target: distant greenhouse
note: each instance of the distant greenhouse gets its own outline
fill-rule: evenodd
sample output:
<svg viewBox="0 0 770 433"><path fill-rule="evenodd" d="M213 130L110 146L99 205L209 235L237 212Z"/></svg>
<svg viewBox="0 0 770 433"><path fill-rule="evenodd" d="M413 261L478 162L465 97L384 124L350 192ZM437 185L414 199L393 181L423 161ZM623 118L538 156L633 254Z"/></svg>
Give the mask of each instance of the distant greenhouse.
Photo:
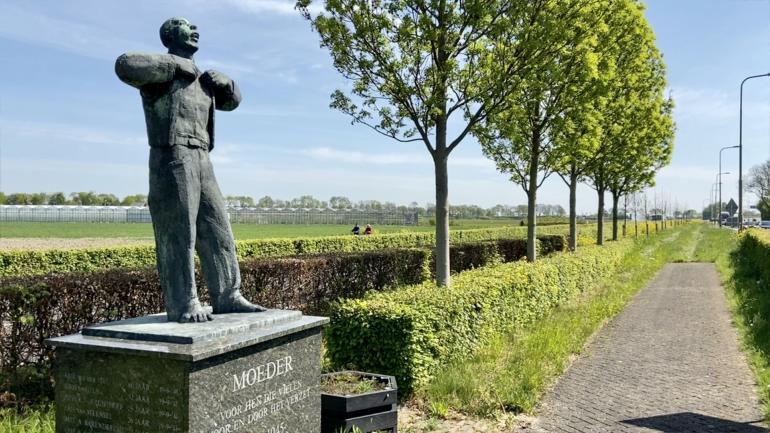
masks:
<svg viewBox="0 0 770 433"><path fill-rule="evenodd" d="M231 223L260 224L342 224L371 223L381 225L418 225L418 213L412 210L373 210L351 209L313 208L252 208L228 207L227 211ZM101 223L150 223L151 219L148 207L130 206L73 206L33 205L0 205L0 222L78 222Z"/></svg>

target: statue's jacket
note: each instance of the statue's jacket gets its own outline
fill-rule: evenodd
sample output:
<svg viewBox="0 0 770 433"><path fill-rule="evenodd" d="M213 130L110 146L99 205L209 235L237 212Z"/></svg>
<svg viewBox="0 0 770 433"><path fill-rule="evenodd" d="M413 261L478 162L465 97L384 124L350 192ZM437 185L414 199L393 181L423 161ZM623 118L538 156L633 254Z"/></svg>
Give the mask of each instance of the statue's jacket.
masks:
<svg viewBox="0 0 770 433"><path fill-rule="evenodd" d="M142 97L149 142L150 147L170 147L176 145L182 145L212 150L214 146L214 108L226 111L234 110L240 103L241 97L238 87L231 79L225 87L208 86L202 83L200 72L197 79L176 76L178 62L192 62L192 60L170 54L125 53L117 59L115 67L116 73L123 82L139 89Z"/></svg>

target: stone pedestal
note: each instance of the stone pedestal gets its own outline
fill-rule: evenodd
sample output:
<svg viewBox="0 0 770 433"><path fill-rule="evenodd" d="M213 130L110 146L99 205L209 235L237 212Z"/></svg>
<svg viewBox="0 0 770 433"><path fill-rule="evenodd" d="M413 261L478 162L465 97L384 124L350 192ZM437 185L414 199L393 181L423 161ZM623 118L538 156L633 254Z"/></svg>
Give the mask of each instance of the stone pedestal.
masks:
<svg viewBox="0 0 770 433"><path fill-rule="evenodd" d="M263 313L216 315L212 322L183 324L167 322L165 314L161 314L103 324L84 329L82 333L47 340L56 347L55 374L56 385L56 433L106 432L143 433L187 432L196 433L319 433L321 424L320 381L320 329L329 319L302 315L296 311L271 310Z"/></svg>

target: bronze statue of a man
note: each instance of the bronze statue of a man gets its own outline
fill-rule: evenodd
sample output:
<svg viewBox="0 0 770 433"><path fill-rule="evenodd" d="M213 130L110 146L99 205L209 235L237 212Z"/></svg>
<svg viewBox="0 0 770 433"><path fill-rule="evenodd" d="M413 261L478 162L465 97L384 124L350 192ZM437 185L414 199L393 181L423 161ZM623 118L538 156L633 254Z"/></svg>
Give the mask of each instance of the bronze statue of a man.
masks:
<svg viewBox="0 0 770 433"><path fill-rule="evenodd" d="M241 281L233 237L223 198L215 178L209 154L214 147L214 109L230 111L238 107L241 97L238 87L230 78L216 71L200 72L193 60L193 55L198 49L199 34L196 27L184 18L171 18L160 27L160 38L169 53L161 54L126 53L117 58L115 70L122 81L140 90L145 116L150 149L149 167L150 176L148 201L155 235L158 270L169 321L204 322L213 318L202 307L197 296L194 274L194 252L198 252L203 273L209 292L214 313L249 312L264 311L263 307L248 302L240 293Z"/></svg>

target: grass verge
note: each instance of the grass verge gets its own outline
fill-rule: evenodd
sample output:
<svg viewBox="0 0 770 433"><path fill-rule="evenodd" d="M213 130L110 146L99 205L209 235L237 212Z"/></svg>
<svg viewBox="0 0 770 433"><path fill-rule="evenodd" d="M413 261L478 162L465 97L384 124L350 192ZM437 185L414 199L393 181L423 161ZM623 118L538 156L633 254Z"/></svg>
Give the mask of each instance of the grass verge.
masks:
<svg viewBox="0 0 770 433"><path fill-rule="evenodd" d="M703 261L714 261L721 276L726 292L734 322L739 334L742 348L755 377L762 406L766 420L770 420L770 281L764 281L757 277L756 269L752 269L740 256L737 251L736 233L731 230L710 228L706 233L704 245L699 252Z"/></svg>
<svg viewBox="0 0 770 433"><path fill-rule="evenodd" d="M14 409L0 409L0 433L53 433L55 430L55 410L51 407L26 408L23 412L18 412Z"/></svg>
<svg viewBox="0 0 770 433"><path fill-rule="evenodd" d="M579 353L596 330L622 310L632 296L647 284L665 263L691 260L703 226L695 224L666 231L648 240L639 241L623 259L618 273L605 279L606 283L587 292L531 325L496 337L469 359L447 365L428 386L418 392L417 403L433 415L444 416L453 411L479 416L496 416L503 412L531 412L546 389L566 368L574 356Z"/></svg>

